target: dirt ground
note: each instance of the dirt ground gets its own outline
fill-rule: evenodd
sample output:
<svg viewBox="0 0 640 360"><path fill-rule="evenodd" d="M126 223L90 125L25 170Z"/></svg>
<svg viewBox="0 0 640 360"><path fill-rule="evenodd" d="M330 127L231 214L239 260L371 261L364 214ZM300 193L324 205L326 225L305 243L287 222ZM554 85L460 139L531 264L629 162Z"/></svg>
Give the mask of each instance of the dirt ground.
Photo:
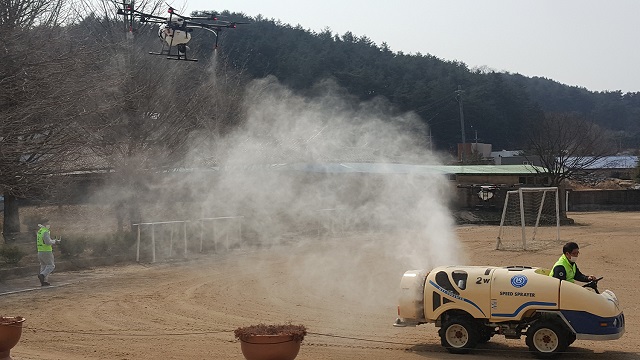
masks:
<svg viewBox="0 0 640 360"><path fill-rule="evenodd" d="M408 266L392 255L393 239L377 234L349 234L331 238L304 239L261 248L245 248L188 261L147 265L131 265L69 273L53 273L51 280L57 287L39 289L35 277L10 280L0 286L34 290L16 292L0 296L0 315L26 317L22 338L12 352L14 360L147 359L244 359L232 332L236 327L261 323L290 323L306 325L309 331L297 359L303 360L348 359L454 359L533 358L526 351L525 340L507 340L498 336L468 355L450 355L442 348L434 325L424 325L413 328L394 328L397 292L400 278ZM562 241L547 243L540 251L493 251L498 228L491 226L461 226L455 229L460 243L460 258L470 265L526 265L550 267L558 258L563 241L574 240L582 246L579 264L583 273L604 276L599 288L614 290L625 310L626 334L617 341L576 341L563 359L640 359L640 291L636 285L640 280L636 267L640 262L640 212L613 213L571 213L578 225L562 228ZM439 251L436 243L431 251Z"/></svg>

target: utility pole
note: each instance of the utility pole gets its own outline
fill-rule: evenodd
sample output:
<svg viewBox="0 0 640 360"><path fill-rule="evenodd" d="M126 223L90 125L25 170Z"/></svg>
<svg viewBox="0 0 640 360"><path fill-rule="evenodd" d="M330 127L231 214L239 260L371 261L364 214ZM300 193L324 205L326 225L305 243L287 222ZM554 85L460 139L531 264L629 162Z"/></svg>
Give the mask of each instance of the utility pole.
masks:
<svg viewBox="0 0 640 360"><path fill-rule="evenodd" d="M458 89L456 92L456 100L458 101L459 105L461 128L462 150L461 157L462 163L464 163L465 159L465 143L466 145L465 130L464 121L463 104L462 95L464 92L462 89L461 85L458 85Z"/></svg>

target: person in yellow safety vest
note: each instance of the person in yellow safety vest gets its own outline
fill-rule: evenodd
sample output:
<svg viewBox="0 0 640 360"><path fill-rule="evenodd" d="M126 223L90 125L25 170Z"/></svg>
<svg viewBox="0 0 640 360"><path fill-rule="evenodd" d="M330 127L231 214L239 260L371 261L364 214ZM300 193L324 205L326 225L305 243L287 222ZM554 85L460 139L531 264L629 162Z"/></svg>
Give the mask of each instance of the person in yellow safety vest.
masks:
<svg viewBox="0 0 640 360"><path fill-rule="evenodd" d="M587 276L581 273L576 263L579 253L579 247L577 243L573 242L568 242L563 247L563 254L554 265L552 270L549 274L549 276L568 281L573 283L575 280L583 282L588 282L596 279L596 276Z"/></svg>
<svg viewBox="0 0 640 360"><path fill-rule="evenodd" d="M60 240L52 239L50 235L50 226L49 221L45 219L42 224L38 224L39 228L37 235L37 244L38 258L40 265L40 271L38 275L38 278L42 286L49 286L48 277L53 271L55 267L52 245L60 243Z"/></svg>

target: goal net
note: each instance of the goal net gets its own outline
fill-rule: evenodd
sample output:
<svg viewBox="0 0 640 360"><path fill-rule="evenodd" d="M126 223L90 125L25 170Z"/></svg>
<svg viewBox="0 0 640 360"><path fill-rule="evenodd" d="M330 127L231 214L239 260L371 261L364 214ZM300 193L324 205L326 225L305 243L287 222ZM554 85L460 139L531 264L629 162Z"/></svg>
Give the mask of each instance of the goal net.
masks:
<svg viewBox="0 0 640 360"><path fill-rule="evenodd" d="M496 246L496 250L534 250L542 248L545 243L553 242L560 239L560 221L558 187L545 187L543 188L522 188L507 192L504 204Z"/></svg>

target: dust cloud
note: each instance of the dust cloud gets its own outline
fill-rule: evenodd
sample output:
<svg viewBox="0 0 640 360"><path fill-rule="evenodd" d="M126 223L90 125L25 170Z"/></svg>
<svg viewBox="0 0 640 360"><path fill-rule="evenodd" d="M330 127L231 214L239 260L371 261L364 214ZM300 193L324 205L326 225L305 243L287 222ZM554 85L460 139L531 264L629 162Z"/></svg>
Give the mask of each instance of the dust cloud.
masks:
<svg viewBox="0 0 640 360"><path fill-rule="evenodd" d="M332 294L370 306L394 303L400 277L405 270L463 262L448 205L451 193L449 181L440 173L425 171L426 166L439 164L438 157L428 151L426 132L416 114L398 112L384 99L378 98L365 102L357 101L332 81L324 81L303 94L292 91L271 77L251 82L246 95L246 120L239 129L215 141L212 149L194 151L193 160L207 157L218 166L215 173L208 172L194 183L205 184L196 196L204 201L203 216L244 215L243 228L245 240L270 248L285 244L295 246L282 249L292 253L290 262L281 266L289 270L292 291L304 290L328 296ZM258 274L264 271L260 263L252 262L246 270ZM425 164L423 171L396 164ZM374 269L362 265L373 259L379 265Z"/></svg>

